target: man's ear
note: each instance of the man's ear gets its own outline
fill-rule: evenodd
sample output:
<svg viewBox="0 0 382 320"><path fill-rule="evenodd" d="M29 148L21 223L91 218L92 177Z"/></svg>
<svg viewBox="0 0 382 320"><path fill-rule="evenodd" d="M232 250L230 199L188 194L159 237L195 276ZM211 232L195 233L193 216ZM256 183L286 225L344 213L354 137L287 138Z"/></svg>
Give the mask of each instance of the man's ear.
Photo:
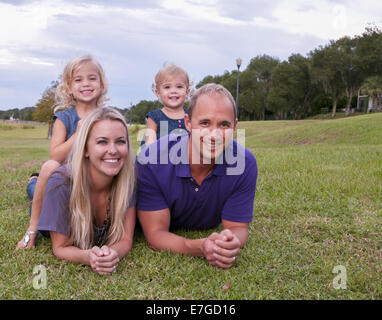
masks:
<svg viewBox="0 0 382 320"><path fill-rule="evenodd" d="M191 132L191 119L190 119L188 114L185 114L184 117L185 126L188 131Z"/></svg>

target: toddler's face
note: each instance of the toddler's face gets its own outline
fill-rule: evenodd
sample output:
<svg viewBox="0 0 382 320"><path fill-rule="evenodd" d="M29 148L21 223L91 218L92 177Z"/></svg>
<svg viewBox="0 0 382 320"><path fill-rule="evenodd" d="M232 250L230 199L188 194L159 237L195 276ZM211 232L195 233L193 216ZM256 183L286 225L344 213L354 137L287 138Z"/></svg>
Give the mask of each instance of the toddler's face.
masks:
<svg viewBox="0 0 382 320"><path fill-rule="evenodd" d="M156 94L165 107L172 108L177 108L182 107L190 91L186 84L183 76L179 75L176 75L167 77L157 86L156 90Z"/></svg>
<svg viewBox="0 0 382 320"><path fill-rule="evenodd" d="M76 101L88 104L91 103L96 103L102 92L103 88L100 77L99 73L95 65L91 62L86 62L78 67L74 70L70 87L71 93Z"/></svg>

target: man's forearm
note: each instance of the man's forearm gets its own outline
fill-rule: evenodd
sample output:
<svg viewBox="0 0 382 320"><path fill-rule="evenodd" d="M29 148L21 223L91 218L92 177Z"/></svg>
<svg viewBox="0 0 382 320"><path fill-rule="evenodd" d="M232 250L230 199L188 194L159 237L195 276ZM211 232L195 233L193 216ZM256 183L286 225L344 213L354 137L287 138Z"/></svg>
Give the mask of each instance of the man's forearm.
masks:
<svg viewBox="0 0 382 320"><path fill-rule="evenodd" d="M232 233L233 233L237 236L240 241L240 247L244 247L246 244L248 240L248 230L247 228L239 227L233 227L229 228L226 228L232 231Z"/></svg>
<svg viewBox="0 0 382 320"><path fill-rule="evenodd" d="M199 239L188 239L167 231L155 231L150 234L147 238L150 245L153 249L158 250L168 250L177 253L196 256L204 256L202 248L205 238Z"/></svg>

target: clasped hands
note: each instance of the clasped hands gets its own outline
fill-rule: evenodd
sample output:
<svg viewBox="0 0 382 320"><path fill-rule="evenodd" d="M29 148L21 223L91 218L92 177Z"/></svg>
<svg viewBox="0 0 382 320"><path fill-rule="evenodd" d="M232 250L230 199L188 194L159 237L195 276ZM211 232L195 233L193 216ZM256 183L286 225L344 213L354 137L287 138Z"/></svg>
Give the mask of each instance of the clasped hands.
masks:
<svg viewBox="0 0 382 320"><path fill-rule="evenodd" d="M230 268L233 264L239 254L241 245L239 238L229 229L225 229L219 233L214 232L204 241L203 246L203 252L205 257L210 265L219 267L224 268Z"/></svg>
<svg viewBox="0 0 382 320"><path fill-rule="evenodd" d="M100 248L95 245L89 252L90 265L94 272L103 275L110 275L116 271L118 265L119 259L117 252L108 246L105 245Z"/></svg>

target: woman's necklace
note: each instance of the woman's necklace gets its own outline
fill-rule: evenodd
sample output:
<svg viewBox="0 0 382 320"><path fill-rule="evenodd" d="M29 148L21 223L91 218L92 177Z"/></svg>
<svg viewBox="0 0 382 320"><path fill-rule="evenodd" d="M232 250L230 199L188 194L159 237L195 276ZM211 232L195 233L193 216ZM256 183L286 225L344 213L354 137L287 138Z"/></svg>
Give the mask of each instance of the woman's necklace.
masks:
<svg viewBox="0 0 382 320"><path fill-rule="evenodd" d="M106 217L104 221L104 225L100 234L98 243L97 243L100 248L103 244L104 244L106 239L106 235L110 227L111 222L110 215L110 207L111 197L109 197L108 200L108 202L106 210Z"/></svg>

